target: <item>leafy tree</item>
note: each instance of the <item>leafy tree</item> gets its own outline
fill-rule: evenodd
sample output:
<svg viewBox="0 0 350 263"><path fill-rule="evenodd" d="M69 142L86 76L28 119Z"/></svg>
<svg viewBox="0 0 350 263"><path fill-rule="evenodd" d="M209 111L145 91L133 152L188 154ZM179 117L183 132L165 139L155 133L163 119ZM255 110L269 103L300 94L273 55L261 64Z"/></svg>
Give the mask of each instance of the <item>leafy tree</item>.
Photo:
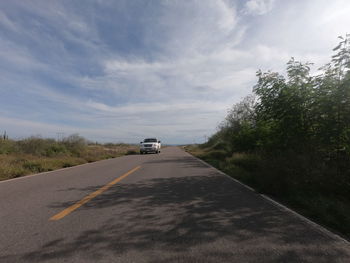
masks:
<svg viewBox="0 0 350 263"><path fill-rule="evenodd" d="M317 121L317 136L323 149L328 152L333 152L346 151L349 155L350 151L349 147L350 131L350 35L346 35L346 38L340 37L341 40L338 46L333 50L337 52L332 58L332 62L323 67L324 73L317 77L316 97L317 97L316 105L314 114L316 115Z"/></svg>
<svg viewBox="0 0 350 263"><path fill-rule="evenodd" d="M344 167L348 167L347 163L340 160L349 160L350 152L350 35L346 35L334 49L335 54L329 63L320 69L323 73L313 76L310 72L311 63L303 63L292 58L288 61L286 69L286 76L270 71L263 73L260 69L257 73L258 80L253 89L253 94L245 98L230 109L224 122L219 126L218 132L208 140L211 145L217 145L215 142L225 145L225 150L230 154L238 151L249 152L256 151L274 154L294 153L301 155L313 156L321 163L331 158L339 166L341 161Z"/></svg>

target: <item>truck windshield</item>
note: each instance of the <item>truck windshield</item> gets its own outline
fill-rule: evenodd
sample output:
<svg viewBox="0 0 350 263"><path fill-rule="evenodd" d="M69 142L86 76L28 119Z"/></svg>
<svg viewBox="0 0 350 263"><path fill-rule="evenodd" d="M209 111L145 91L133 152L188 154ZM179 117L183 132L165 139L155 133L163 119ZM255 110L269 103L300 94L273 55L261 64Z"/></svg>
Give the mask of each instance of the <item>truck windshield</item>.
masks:
<svg viewBox="0 0 350 263"><path fill-rule="evenodd" d="M157 139L153 138L149 138L151 139L145 139L144 142L157 142Z"/></svg>

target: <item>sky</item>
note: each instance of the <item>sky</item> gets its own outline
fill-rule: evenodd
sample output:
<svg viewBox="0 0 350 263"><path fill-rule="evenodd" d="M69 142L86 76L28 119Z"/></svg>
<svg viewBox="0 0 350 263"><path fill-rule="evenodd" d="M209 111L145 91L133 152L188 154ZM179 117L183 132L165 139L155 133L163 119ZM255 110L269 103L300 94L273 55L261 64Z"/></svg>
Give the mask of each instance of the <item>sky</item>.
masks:
<svg viewBox="0 0 350 263"><path fill-rule="evenodd" d="M214 133L230 107L252 92L258 69L284 72L287 61L292 57L305 62L314 62L316 69L329 61L340 35L344 35L350 31L350 0L245 0L85 0L35 1L12 0L0 2L0 133L6 131L11 138L19 139L31 136L58 138L76 133L92 141L137 143L146 137L156 137L169 144L201 143L209 136Z"/></svg>

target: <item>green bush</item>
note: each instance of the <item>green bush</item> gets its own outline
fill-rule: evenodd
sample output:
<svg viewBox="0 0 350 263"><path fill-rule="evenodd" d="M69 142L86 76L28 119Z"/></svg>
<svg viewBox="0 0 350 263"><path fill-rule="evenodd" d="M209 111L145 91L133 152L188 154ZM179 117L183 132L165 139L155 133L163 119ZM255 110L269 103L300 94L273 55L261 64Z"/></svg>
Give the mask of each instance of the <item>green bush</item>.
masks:
<svg viewBox="0 0 350 263"><path fill-rule="evenodd" d="M18 148L15 141L11 140L6 140L0 139L0 154L6 154L13 153L18 151Z"/></svg>
<svg viewBox="0 0 350 263"><path fill-rule="evenodd" d="M45 139L38 137L31 137L17 142L20 152L28 154L32 154L38 156L40 156L45 155L46 149L56 142L52 139Z"/></svg>
<svg viewBox="0 0 350 263"><path fill-rule="evenodd" d="M79 157L85 151L86 151L88 143L86 139L82 137L77 134L74 134L64 138L62 142L67 149L74 155Z"/></svg>
<svg viewBox="0 0 350 263"><path fill-rule="evenodd" d="M206 155L206 158L215 160L224 161L227 156L228 153L224 150L211 150L213 151L209 151Z"/></svg>
<svg viewBox="0 0 350 263"><path fill-rule="evenodd" d="M56 143L49 146L45 149L45 156L50 157L61 155L64 155L68 153L68 151L65 145Z"/></svg>
<svg viewBox="0 0 350 263"><path fill-rule="evenodd" d="M23 168L28 170L32 172L39 173L45 171L45 170L39 162L26 161L23 165Z"/></svg>
<svg viewBox="0 0 350 263"><path fill-rule="evenodd" d="M231 157L227 158L226 161L228 164L232 164L243 168L249 171L253 171L258 170L261 168L261 157L260 159L259 155L254 154L242 153L234 153Z"/></svg>

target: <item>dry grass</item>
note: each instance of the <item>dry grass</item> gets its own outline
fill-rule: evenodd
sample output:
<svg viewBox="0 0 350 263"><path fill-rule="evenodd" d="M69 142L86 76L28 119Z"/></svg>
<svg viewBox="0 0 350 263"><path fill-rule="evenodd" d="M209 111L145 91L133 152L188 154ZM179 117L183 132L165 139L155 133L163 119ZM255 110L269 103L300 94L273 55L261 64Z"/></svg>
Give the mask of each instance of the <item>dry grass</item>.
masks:
<svg viewBox="0 0 350 263"><path fill-rule="evenodd" d="M97 145L89 145L75 156L68 154L63 154L51 157L45 156L39 156L31 154L15 153L0 154L0 180L4 180L47 171L52 171L58 169L96 161L111 158L113 158L128 154L134 154L138 150L136 146L126 145L122 144L120 145L113 145L109 146Z"/></svg>

